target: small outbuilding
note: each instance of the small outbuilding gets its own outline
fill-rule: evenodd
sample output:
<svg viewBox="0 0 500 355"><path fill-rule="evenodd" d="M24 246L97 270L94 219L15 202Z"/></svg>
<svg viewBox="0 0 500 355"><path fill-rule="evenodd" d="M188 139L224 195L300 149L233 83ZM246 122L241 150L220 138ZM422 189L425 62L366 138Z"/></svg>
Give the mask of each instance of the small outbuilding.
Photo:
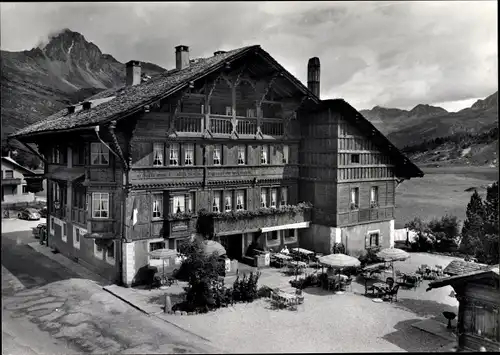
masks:
<svg viewBox="0 0 500 355"><path fill-rule="evenodd" d="M437 288L449 285L453 287L459 304L458 320L457 324L458 346L459 350L474 351L492 351L496 352L500 351L500 300L499 269L498 265L485 269L473 271L459 275L444 278L433 281L429 284L427 291Z"/></svg>

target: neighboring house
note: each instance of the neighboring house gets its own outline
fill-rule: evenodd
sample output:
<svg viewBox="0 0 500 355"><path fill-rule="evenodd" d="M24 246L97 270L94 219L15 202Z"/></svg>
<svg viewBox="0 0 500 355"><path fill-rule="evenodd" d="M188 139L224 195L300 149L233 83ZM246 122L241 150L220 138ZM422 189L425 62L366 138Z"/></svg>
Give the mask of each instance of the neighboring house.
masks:
<svg viewBox="0 0 500 355"><path fill-rule="evenodd" d="M126 64L126 87L107 90L21 130L11 136L23 143L34 143L43 154L48 185L48 207L50 216L49 245L89 265L102 275L129 285L135 280L139 269L151 262L148 252L161 247L178 248L181 242L199 233L217 238L225 247L230 258L242 259L251 244L257 242L264 248L281 248L285 243L290 247L298 245L324 253L330 253L335 243L345 243L348 253L358 255L370 248L387 247L393 244L396 185L403 180L423 176L422 172L357 111L342 99L320 101L319 96L319 59L309 60L307 88L257 45L225 52L219 51L211 58L190 60L188 47L179 45L176 49L176 68L141 82L141 68L139 62L131 61Z"/></svg>
<svg viewBox="0 0 500 355"><path fill-rule="evenodd" d="M470 272L433 281L429 285L428 291L432 289L450 285L454 288L459 305L459 310L457 323L458 341L459 350L478 351L483 347L488 351L496 352L500 351L500 300L499 269L498 265L484 270L479 270Z"/></svg>
<svg viewBox="0 0 500 355"><path fill-rule="evenodd" d="M1 158L2 182L1 181L2 191L2 204L11 204L23 202L31 202L35 200L34 194L28 191L28 187L24 176L32 176L36 173L27 168L22 166L9 156Z"/></svg>

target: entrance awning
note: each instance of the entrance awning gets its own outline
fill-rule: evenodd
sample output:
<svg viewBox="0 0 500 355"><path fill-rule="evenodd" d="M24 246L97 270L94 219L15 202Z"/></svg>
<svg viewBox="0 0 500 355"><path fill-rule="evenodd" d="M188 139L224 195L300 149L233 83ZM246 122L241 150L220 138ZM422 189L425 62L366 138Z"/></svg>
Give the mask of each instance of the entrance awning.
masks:
<svg viewBox="0 0 500 355"><path fill-rule="evenodd" d="M44 176L49 179L52 179L66 181L73 181L85 175L85 167L74 167L69 169L66 168L62 168L49 173L46 173Z"/></svg>
<svg viewBox="0 0 500 355"><path fill-rule="evenodd" d="M301 222L299 223L290 224L275 226L269 227L265 227L260 230L262 233L274 231L290 229L297 229L308 228L310 223L311 222Z"/></svg>

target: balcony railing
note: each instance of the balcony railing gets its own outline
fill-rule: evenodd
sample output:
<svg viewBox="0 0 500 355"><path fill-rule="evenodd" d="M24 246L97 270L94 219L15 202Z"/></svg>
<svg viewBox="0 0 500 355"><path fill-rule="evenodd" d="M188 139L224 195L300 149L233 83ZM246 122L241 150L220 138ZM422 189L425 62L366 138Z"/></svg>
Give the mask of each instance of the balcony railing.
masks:
<svg viewBox="0 0 500 355"><path fill-rule="evenodd" d="M2 185L20 185L21 183L21 179L19 178L3 178L2 181Z"/></svg>
<svg viewBox="0 0 500 355"><path fill-rule="evenodd" d="M82 225L86 225L87 219L87 213L85 210L74 207L73 206L71 217L72 221Z"/></svg>
<svg viewBox="0 0 500 355"><path fill-rule="evenodd" d="M240 119L242 120L238 120L237 127L237 133L240 134L244 134L253 135L257 133L257 120L255 119Z"/></svg>
<svg viewBox="0 0 500 355"><path fill-rule="evenodd" d="M284 206L278 209L260 209L256 211L247 211L213 214L209 213L198 217L198 232L202 234L223 235L237 234L258 231L266 227L273 227L283 225L287 225L310 221L310 205L302 204L295 206Z"/></svg>
<svg viewBox="0 0 500 355"><path fill-rule="evenodd" d="M210 122L211 127L211 131L214 133L227 134L231 134L232 130L232 126L231 119L230 117L213 117L213 115L211 115Z"/></svg>
<svg viewBox="0 0 500 355"><path fill-rule="evenodd" d="M201 133L202 131L204 117L201 115L195 115L181 114L175 118L174 126L176 131L181 132L188 132Z"/></svg>

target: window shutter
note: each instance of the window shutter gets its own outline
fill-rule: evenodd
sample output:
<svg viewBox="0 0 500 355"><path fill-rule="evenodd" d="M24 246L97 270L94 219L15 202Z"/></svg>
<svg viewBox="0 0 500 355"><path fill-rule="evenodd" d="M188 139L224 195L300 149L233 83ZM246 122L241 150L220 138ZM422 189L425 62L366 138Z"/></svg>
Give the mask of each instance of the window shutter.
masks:
<svg viewBox="0 0 500 355"><path fill-rule="evenodd" d="M366 249L370 247L370 234L366 234L365 237L365 247Z"/></svg>
<svg viewBox="0 0 500 355"><path fill-rule="evenodd" d="M378 246L382 247L383 245L383 235L384 234L380 233L379 232L378 243L379 241Z"/></svg>

